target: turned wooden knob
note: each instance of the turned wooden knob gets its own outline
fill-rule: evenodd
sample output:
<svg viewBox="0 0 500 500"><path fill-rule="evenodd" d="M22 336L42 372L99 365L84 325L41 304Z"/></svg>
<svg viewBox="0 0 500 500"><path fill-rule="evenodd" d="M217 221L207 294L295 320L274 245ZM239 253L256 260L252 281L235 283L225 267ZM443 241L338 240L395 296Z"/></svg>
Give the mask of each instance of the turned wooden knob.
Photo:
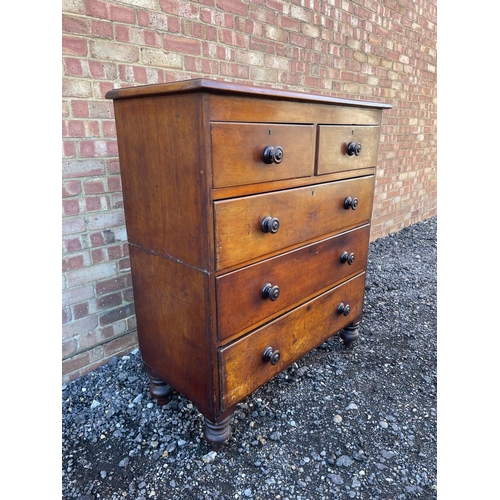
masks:
<svg viewBox="0 0 500 500"><path fill-rule="evenodd" d="M345 263L346 262L350 265L352 265L355 259L355 255L354 253L350 253L350 254L346 251L344 251L341 255L340 259L341 263Z"/></svg>
<svg viewBox="0 0 500 500"><path fill-rule="evenodd" d="M280 358L280 354L279 350L273 350L273 347L269 346L268 348L267 346L263 353L263 360L267 362L268 361L273 365L277 364Z"/></svg>
<svg viewBox="0 0 500 500"><path fill-rule="evenodd" d="M347 144L347 154L350 156L359 156L361 152L361 143L351 142Z"/></svg>
<svg viewBox="0 0 500 500"><path fill-rule="evenodd" d="M280 146L269 146L264 149L263 155L263 159L264 163L269 164L275 163L278 164L282 162L284 154L283 148Z"/></svg>
<svg viewBox="0 0 500 500"><path fill-rule="evenodd" d="M278 286L276 285L273 286L271 283L267 283L262 287L261 292L261 294L264 299L268 298L269 300L273 301L277 300L280 294L280 290Z"/></svg>
<svg viewBox="0 0 500 500"><path fill-rule="evenodd" d="M270 216L267 216L262 219L261 224L261 228L263 232L268 233L268 232L274 234L279 230L280 224L278 219Z"/></svg>
<svg viewBox="0 0 500 500"><path fill-rule="evenodd" d="M353 198L349 196L345 198L344 203L344 208L347 209L352 208L350 209L355 210L357 207L359 203L359 200L355 197Z"/></svg>
<svg viewBox="0 0 500 500"><path fill-rule="evenodd" d="M337 309L337 312L340 314L344 314L342 315L347 316L350 312L350 305L348 304L340 303Z"/></svg>

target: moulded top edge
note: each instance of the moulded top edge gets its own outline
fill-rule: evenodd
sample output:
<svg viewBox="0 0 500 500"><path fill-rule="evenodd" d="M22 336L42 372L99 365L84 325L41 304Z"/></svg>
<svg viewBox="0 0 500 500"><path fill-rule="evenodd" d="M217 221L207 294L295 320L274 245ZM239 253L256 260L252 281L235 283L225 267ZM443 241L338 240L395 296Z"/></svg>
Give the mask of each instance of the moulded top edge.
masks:
<svg viewBox="0 0 500 500"><path fill-rule="evenodd" d="M205 91L217 93L224 93L257 96L272 98L314 102L329 104L337 104L368 107L375 108L388 109L392 108L392 105L380 102L372 102L341 98L330 96L295 91L261 87L199 78L195 79L166 83L145 85L112 90L107 92L105 97L109 99L119 99L198 91Z"/></svg>

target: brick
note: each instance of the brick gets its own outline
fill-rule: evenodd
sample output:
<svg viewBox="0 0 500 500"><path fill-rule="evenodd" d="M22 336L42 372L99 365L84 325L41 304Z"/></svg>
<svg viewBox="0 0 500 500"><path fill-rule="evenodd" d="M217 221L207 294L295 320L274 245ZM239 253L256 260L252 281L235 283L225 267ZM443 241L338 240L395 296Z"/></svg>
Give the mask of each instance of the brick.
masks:
<svg viewBox="0 0 500 500"><path fill-rule="evenodd" d="M96 284L96 295L102 295L106 294L123 289L125 285L124 277L116 277L112 279L100 282Z"/></svg>
<svg viewBox="0 0 500 500"><path fill-rule="evenodd" d="M136 20L136 14L134 8L124 7L116 5L111 4L109 7L109 19L116 22L127 23L134 24Z"/></svg>
<svg viewBox="0 0 500 500"><path fill-rule="evenodd" d="M136 332L132 332L104 345L105 352L106 356L110 357L114 355L124 355L130 352L137 347L138 340Z"/></svg>
<svg viewBox="0 0 500 500"><path fill-rule="evenodd" d="M73 316L75 320L81 319L89 314L89 304L87 303L81 303L83 304L78 304L73 307Z"/></svg>
<svg viewBox="0 0 500 500"><path fill-rule="evenodd" d="M201 52L201 42L198 40L193 40L174 35L163 35L163 46L165 50L173 52L178 52L193 55L199 55Z"/></svg>
<svg viewBox="0 0 500 500"><path fill-rule="evenodd" d="M279 57L270 55L266 55L265 58L265 66L276 69L285 71L289 71L290 67L290 63L289 59L283 57Z"/></svg>
<svg viewBox="0 0 500 500"><path fill-rule="evenodd" d="M116 245L107 248L108 258L110 260L115 260L123 257L122 248L120 245Z"/></svg>
<svg viewBox="0 0 500 500"><path fill-rule="evenodd" d="M90 51L93 58L125 62L138 62L140 57L139 49L136 47L103 40L94 40L90 42Z"/></svg>
<svg viewBox="0 0 500 500"><path fill-rule="evenodd" d="M104 250L101 248L97 248L99 249L92 250L91 253L92 264L98 264L103 262L106 261L106 256Z"/></svg>
<svg viewBox="0 0 500 500"><path fill-rule="evenodd" d="M84 285L84 286L73 288L66 290L62 293L62 302L63 306L69 306L78 303L87 301L94 297L94 290L92 285Z"/></svg>
<svg viewBox="0 0 500 500"><path fill-rule="evenodd" d="M90 331L92 331L96 328L98 323L98 319L96 315L93 315L73 321L63 326L62 331L63 336L63 340L67 340L73 338L78 338L82 335L86 334Z"/></svg>
<svg viewBox="0 0 500 500"><path fill-rule="evenodd" d="M63 358L66 357L72 356L72 355L76 354L78 345L76 339L70 339L63 342L62 343L62 354ZM87 363L89 359L85 358L85 363ZM64 361L63 363L63 371L64 369Z"/></svg>
<svg viewBox="0 0 500 500"><path fill-rule="evenodd" d="M229 12L243 16L246 16L248 12L248 4L240 0L216 0L217 7L226 12Z"/></svg>
<svg viewBox="0 0 500 500"><path fill-rule="evenodd" d="M107 182L107 191L110 192L121 191L121 178L118 176L114 176L112 177L108 177Z"/></svg>
<svg viewBox="0 0 500 500"><path fill-rule="evenodd" d="M90 17L98 17L107 19L109 18L108 13L108 3L104 1L98 0L85 0L85 13Z"/></svg>
<svg viewBox="0 0 500 500"><path fill-rule="evenodd" d="M276 70L268 68L258 67L253 66L249 70L249 76L252 81L267 82L275 82L277 78L277 74Z"/></svg>
<svg viewBox="0 0 500 500"><path fill-rule="evenodd" d="M119 268L120 272L129 271L130 271L131 268L130 263L130 259L128 258L126 258L119 261Z"/></svg>
<svg viewBox="0 0 500 500"><path fill-rule="evenodd" d="M85 200L85 208L87 212L100 211L108 208L107 205L106 197L86 197Z"/></svg>
<svg viewBox="0 0 500 500"><path fill-rule="evenodd" d="M257 66L262 67L264 64L265 56L261 53L250 51L245 51L237 50L235 56L236 62L253 66Z"/></svg>
<svg viewBox="0 0 500 500"><path fill-rule="evenodd" d="M289 40L290 44L299 46L300 47L305 48L309 48L311 45L311 40L309 37L296 33L290 33Z"/></svg>
<svg viewBox="0 0 500 500"><path fill-rule="evenodd" d="M223 44L235 46L244 48L249 46L249 38L247 35L229 30L220 30L219 35L219 41ZM253 41L256 38L252 38Z"/></svg>
<svg viewBox="0 0 500 500"><path fill-rule="evenodd" d="M62 190L62 196L63 198L70 197L78 195L82 192L81 186L81 182L77 180L69 180L67 181L63 181Z"/></svg>
<svg viewBox="0 0 500 500"><path fill-rule="evenodd" d="M249 77L249 68L245 66L239 64L224 62L220 62L220 75L247 80Z"/></svg>
<svg viewBox="0 0 500 500"><path fill-rule="evenodd" d="M116 264L112 262L106 262L100 264L86 267L82 269L73 270L67 272L66 276L69 287L74 287L88 284L108 278L113 277L116 273Z"/></svg>
<svg viewBox="0 0 500 500"><path fill-rule="evenodd" d="M184 61L185 69L191 71L199 73L212 74L219 74L218 65L219 65L218 61L207 59L198 58L186 56Z"/></svg>
<svg viewBox="0 0 500 500"><path fill-rule="evenodd" d="M86 226L85 221L83 217L77 216L79 217L74 217L68 218L70 217L63 218L62 223L62 235L64 236L68 235L72 235L86 231Z"/></svg>
<svg viewBox="0 0 500 500"><path fill-rule="evenodd" d="M100 328L94 327L94 328L86 332L79 335L78 340L79 350L86 350L91 348L103 341Z"/></svg>
<svg viewBox="0 0 500 500"><path fill-rule="evenodd" d="M75 35L88 35L90 32L90 22L88 19L84 19L80 17L76 17L63 14L62 19L62 32L65 33Z"/></svg>
<svg viewBox="0 0 500 500"><path fill-rule="evenodd" d="M63 36L62 43L62 53L70 55L87 56L88 52L87 40L83 38L79 38L67 36Z"/></svg>
<svg viewBox="0 0 500 500"><path fill-rule="evenodd" d="M85 80L77 79L63 78L62 93L63 97L80 98L88 98L92 97L92 87L91 82Z"/></svg>
<svg viewBox="0 0 500 500"><path fill-rule="evenodd" d="M291 18L287 16L279 16L278 19L278 25L282 28L287 30L292 31L298 32L300 29L300 21Z"/></svg>
<svg viewBox="0 0 500 500"><path fill-rule="evenodd" d="M178 54L170 52L166 53L161 50L157 50L149 48L143 48L141 51L141 60L143 64L156 66L174 69L182 69L182 57Z"/></svg>
<svg viewBox="0 0 500 500"><path fill-rule="evenodd" d="M290 11L290 6L288 2L284 2L280 0L266 0L265 3L266 7L268 8L288 15Z"/></svg>
<svg viewBox="0 0 500 500"><path fill-rule="evenodd" d="M264 29L264 37L269 39L283 43L288 43L288 36L289 36L287 31L276 27L274 26L266 26Z"/></svg>
<svg viewBox="0 0 500 500"><path fill-rule="evenodd" d="M114 293L110 294L100 297L96 300L96 304L97 310L108 309L122 304L122 294L118 292L119 293Z"/></svg>
<svg viewBox="0 0 500 500"><path fill-rule="evenodd" d="M80 238L76 237L73 237L69 238L63 239L63 242L68 253L75 252L83 249L82 244L82 243Z"/></svg>
<svg viewBox="0 0 500 500"><path fill-rule="evenodd" d="M68 359L64 359L62 363L62 369L64 377L62 382L67 382L76 378L80 377L80 369L88 365L90 360L89 353L83 353L73 356Z"/></svg>
<svg viewBox="0 0 500 500"><path fill-rule="evenodd" d="M114 209L123 209L124 206L123 201L123 197L120 192L119 194L112 194L111 197L111 208ZM126 236L123 238L126 239Z"/></svg>
<svg viewBox="0 0 500 500"><path fill-rule="evenodd" d="M76 14L83 14L85 13L85 9L84 0L62 0L62 11L65 12Z"/></svg>
<svg viewBox="0 0 500 500"><path fill-rule="evenodd" d="M93 37L107 39L112 40L114 35L113 32L113 24L108 21L96 20L92 20L91 25L91 33Z"/></svg>
<svg viewBox="0 0 500 500"><path fill-rule="evenodd" d="M99 179L93 179L87 180L83 182L83 186L85 194L94 194L105 193L106 191L105 184L105 180L106 179L103 178Z"/></svg>
<svg viewBox="0 0 500 500"><path fill-rule="evenodd" d="M124 306L111 310L107 313L104 314L99 317L99 322L100 326L104 326L118 321L134 314L134 309L133 305L129 304Z"/></svg>
<svg viewBox="0 0 500 500"><path fill-rule="evenodd" d="M78 215L80 212L80 201L77 199L70 199L68 200L63 200L62 204L63 210L63 216L67 217L70 216Z"/></svg>
<svg viewBox="0 0 500 500"><path fill-rule="evenodd" d="M312 12L308 10L296 5L292 5L290 8L290 16L295 19L308 22L312 21Z"/></svg>

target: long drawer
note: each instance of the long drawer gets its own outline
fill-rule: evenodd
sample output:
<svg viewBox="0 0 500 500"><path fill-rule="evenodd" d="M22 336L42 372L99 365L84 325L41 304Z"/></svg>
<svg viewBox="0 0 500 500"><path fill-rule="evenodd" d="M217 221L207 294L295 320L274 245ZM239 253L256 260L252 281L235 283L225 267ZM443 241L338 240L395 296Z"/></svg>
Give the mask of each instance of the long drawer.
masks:
<svg viewBox="0 0 500 500"><path fill-rule="evenodd" d="M220 276L216 279L217 301L218 307L217 314L219 342L239 333L243 333L288 310L345 279L361 272L366 268L370 229L368 224L359 228L300 248L230 273Z"/></svg>
<svg viewBox="0 0 500 500"><path fill-rule="evenodd" d="M308 302L231 344L219 350L222 410L229 408L262 385L271 378L312 349L316 347L362 314L365 274L363 273ZM271 348L270 352L273 364L263 356L267 348ZM342 311L342 306L349 306L349 313L345 316Z"/></svg>
<svg viewBox="0 0 500 500"><path fill-rule="evenodd" d="M220 270L300 244L309 240L358 226L370 220L372 209L374 185L374 175L320 184L311 186L214 202L215 219L216 269Z"/></svg>
<svg viewBox="0 0 500 500"><path fill-rule="evenodd" d="M315 129L312 125L266 124L246 123L211 123L212 142L213 188L250 184L308 176L312 176L314 172L315 140Z"/></svg>

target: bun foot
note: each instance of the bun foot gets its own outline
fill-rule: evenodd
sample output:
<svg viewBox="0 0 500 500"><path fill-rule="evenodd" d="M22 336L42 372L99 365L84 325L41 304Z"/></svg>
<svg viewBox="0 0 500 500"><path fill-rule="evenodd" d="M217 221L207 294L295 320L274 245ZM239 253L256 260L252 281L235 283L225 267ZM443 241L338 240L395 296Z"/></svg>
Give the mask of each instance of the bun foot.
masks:
<svg viewBox="0 0 500 500"><path fill-rule="evenodd" d="M211 445L213 450L218 451L222 449L224 442L228 440L231 435L231 427L229 423L231 415L227 417L218 423L214 423L205 417L204 420L205 421L204 434L206 441Z"/></svg>
<svg viewBox="0 0 500 500"><path fill-rule="evenodd" d="M349 325L340 331L339 335L343 342L345 348L351 348L354 341L358 340L359 336L358 327L359 329L360 322L354 322Z"/></svg>
<svg viewBox="0 0 500 500"><path fill-rule="evenodd" d="M172 387L159 378L154 377L150 375L150 379L149 390L152 397L156 399L158 404L161 406L165 405L170 401L173 391Z"/></svg>

